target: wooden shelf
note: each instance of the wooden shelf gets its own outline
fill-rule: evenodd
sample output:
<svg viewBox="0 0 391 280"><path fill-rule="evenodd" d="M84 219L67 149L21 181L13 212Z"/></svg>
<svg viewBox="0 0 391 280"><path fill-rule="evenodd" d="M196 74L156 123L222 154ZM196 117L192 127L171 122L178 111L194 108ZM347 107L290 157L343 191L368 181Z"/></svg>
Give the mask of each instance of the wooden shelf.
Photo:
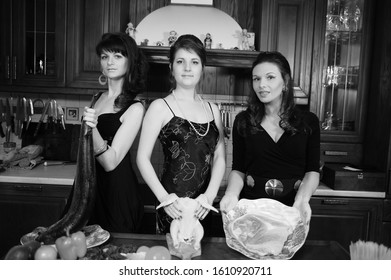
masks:
<svg viewBox="0 0 391 280"><path fill-rule="evenodd" d="M254 51L233 50L215 49L207 49L207 66L223 67L242 68L251 68L253 62L259 53L260 52ZM158 63L168 64L169 60L169 47L140 46L147 58L149 62Z"/></svg>

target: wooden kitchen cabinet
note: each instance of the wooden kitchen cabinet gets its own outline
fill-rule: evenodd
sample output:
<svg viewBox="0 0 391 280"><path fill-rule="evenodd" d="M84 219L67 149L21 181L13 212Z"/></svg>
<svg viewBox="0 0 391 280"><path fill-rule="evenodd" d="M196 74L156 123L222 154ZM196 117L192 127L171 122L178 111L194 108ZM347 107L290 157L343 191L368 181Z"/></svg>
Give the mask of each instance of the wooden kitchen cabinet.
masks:
<svg viewBox="0 0 391 280"><path fill-rule="evenodd" d="M67 44L67 63L66 84L68 87L85 88L104 88L98 82L98 78L100 74L100 67L99 60L96 54L95 49L96 44L100 41L102 34L109 32L124 32L129 18L129 1L123 0L68 0L68 21Z"/></svg>
<svg viewBox="0 0 391 280"><path fill-rule="evenodd" d="M23 235L30 232L38 226L49 226L59 219L66 204L67 199L72 186L48 185L28 184L6 183L0 183L0 223L1 227L0 234L0 258L4 256L5 254L12 246L20 244L19 241Z"/></svg>
<svg viewBox="0 0 391 280"><path fill-rule="evenodd" d="M375 1L361 0L318 0L317 4L314 33L313 63L310 104L310 110L318 115L320 121L322 148L322 157L327 157L327 161L348 163L362 166L365 146L364 140L369 92L370 68L374 35L373 28L375 12L374 11ZM343 142L344 148L340 147Z"/></svg>
<svg viewBox="0 0 391 280"><path fill-rule="evenodd" d="M65 79L65 51L66 21L66 1L62 0L3 0L0 5L1 15L0 20L1 24L0 37L0 85L35 85L39 84L47 86L60 86L64 85Z"/></svg>
<svg viewBox="0 0 391 280"><path fill-rule="evenodd" d="M383 205L382 199L360 198L324 197L312 197L310 203L312 210L312 216L310 226L310 230L307 239L314 240L325 240L336 241L342 245L345 249L349 251L349 246L351 242L355 242L359 240L368 241L370 240L378 242L380 237L382 205Z"/></svg>
<svg viewBox="0 0 391 280"><path fill-rule="evenodd" d="M259 27L257 34L259 50L264 51L279 51L287 57L292 69L296 95L301 95L309 98L308 109L318 115L322 129L321 138L321 159L325 162L339 162L362 165L365 148L364 138L368 95L369 95L370 65L372 45L375 3L383 1L354 0L267 0L256 2L255 11L262 15L258 23Z"/></svg>
<svg viewBox="0 0 391 280"><path fill-rule="evenodd" d="M292 75L294 83L295 95L301 98L296 100L302 105L308 105L308 101L310 92L312 68L312 57L315 17L315 8L318 1L308 0L268 0L264 1L256 1L255 5L260 7L255 9L262 15L256 35L260 51L279 51L286 57L291 67Z"/></svg>

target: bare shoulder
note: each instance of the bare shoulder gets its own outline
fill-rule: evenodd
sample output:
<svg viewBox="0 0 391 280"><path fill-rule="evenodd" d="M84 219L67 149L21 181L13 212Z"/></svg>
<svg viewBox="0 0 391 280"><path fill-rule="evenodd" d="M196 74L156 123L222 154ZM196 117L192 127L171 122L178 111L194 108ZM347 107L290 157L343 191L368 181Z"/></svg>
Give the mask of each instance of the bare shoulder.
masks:
<svg viewBox="0 0 391 280"><path fill-rule="evenodd" d="M161 127L165 125L173 116L168 106L169 106L164 99L160 98L155 100L149 105L144 120L145 123L152 124L159 124Z"/></svg>
<svg viewBox="0 0 391 280"><path fill-rule="evenodd" d="M216 116L217 114L219 117L220 112L218 107L216 103L209 101L208 102L210 105L214 115Z"/></svg>
<svg viewBox="0 0 391 280"><path fill-rule="evenodd" d="M122 114L121 119L124 120L129 119L134 119L138 117L143 117L145 113L145 108L141 102L135 102L126 109L126 111Z"/></svg>
<svg viewBox="0 0 391 280"><path fill-rule="evenodd" d="M152 115L157 115L157 114L162 118L164 118L168 116L170 112L169 109L168 105L164 99L163 98L159 98L155 100L148 106L147 113L149 115L154 114Z"/></svg>
<svg viewBox="0 0 391 280"><path fill-rule="evenodd" d="M148 110L162 110L166 107L167 107L166 103L163 98L158 98L151 102L151 103L148 108Z"/></svg>

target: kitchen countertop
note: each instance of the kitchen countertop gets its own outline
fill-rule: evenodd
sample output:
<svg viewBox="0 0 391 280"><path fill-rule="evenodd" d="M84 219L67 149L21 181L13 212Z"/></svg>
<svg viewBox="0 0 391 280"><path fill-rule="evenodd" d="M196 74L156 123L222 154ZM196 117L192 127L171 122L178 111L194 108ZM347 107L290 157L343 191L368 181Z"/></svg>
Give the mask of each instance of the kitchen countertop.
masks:
<svg viewBox="0 0 391 280"><path fill-rule="evenodd" d="M0 183L16 183L39 184L67 185L72 186L76 173L76 164L68 164L58 165L44 166L44 164L41 164L30 170L19 168L12 168L0 173ZM49 161L53 163L57 161Z"/></svg>
<svg viewBox="0 0 391 280"><path fill-rule="evenodd" d="M350 255L338 242L332 241L306 240L305 244L296 252L292 259L301 260L350 260ZM201 248L202 252L201 256L196 257L192 259L206 260L211 259L219 260L223 259L240 260L250 259L237 251L230 248L226 243L226 239L222 237L204 237L201 242ZM111 233L111 236L108 242L109 243L116 245L130 244L139 247L143 245L150 247L160 245L167 247L166 235L135 234L117 233ZM178 258L174 257L172 258L176 259Z"/></svg>
<svg viewBox="0 0 391 280"><path fill-rule="evenodd" d="M76 164L70 164L46 166L40 163L40 165L31 170L23 169L10 169L0 173L0 183L16 183L39 184L68 185L72 186L76 172ZM353 191L333 190L321 182L314 194L314 196L323 196L346 197L371 198L385 198L385 192L357 191Z"/></svg>

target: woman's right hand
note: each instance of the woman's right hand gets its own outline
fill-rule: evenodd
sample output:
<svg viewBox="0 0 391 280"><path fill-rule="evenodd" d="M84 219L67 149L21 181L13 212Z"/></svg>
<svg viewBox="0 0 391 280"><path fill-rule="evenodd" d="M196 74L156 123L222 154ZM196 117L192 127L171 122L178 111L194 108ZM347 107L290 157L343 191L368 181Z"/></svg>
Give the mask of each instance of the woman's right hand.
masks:
<svg viewBox="0 0 391 280"><path fill-rule="evenodd" d="M238 198L236 195L228 193L224 195L220 202L220 210L224 213L226 214L227 213L232 209L235 207L238 202Z"/></svg>
<svg viewBox="0 0 391 280"><path fill-rule="evenodd" d="M174 193L170 193L164 200L162 203L163 204L168 204L163 206L166 213L173 219L181 219L182 217L181 209L178 206L178 200L177 202L178 196Z"/></svg>
<svg viewBox="0 0 391 280"><path fill-rule="evenodd" d="M94 128L97 126L98 120L98 116L95 109L89 108L90 107L86 107L84 108L83 117L83 121L86 122L87 125L93 128Z"/></svg>

